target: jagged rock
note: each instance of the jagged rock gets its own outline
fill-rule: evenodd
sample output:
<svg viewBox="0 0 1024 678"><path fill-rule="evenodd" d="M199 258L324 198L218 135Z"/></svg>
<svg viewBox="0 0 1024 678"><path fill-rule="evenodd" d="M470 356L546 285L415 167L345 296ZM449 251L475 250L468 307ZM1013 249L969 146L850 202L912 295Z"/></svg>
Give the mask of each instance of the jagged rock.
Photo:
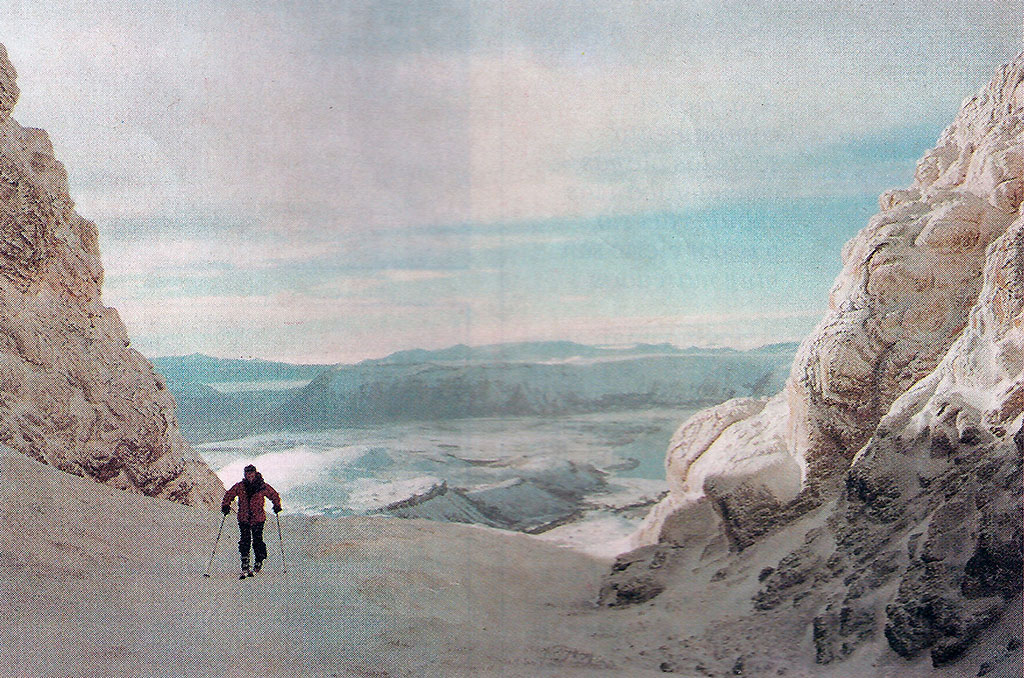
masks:
<svg viewBox="0 0 1024 678"><path fill-rule="evenodd" d="M898 595L887 608L886 636L894 650L909 657L929 647L936 666L958 657L979 633L999 618L1003 602L1020 595L1022 566L1021 447L1018 441L1022 409L1018 391L1024 371L1021 350L1024 340L1021 330L1024 271L1024 218L1018 217L989 249L981 292L966 327L935 371L898 400L878 428L895 432L897 443L875 437L856 458L850 478L889 480L892 507L922 527L925 541L901 580ZM1021 82L1020 60L1010 82ZM1006 438L1005 431L1018 429L1014 439ZM1002 71L1003 83L1011 69Z"/></svg>
<svg viewBox="0 0 1024 678"><path fill-rule="evenodd" d="M117 487L186 503L214 503L222 489L220 481L180 436L175 419L173 398L145 358L132 348L118 312L101 304L102 271L95 225L75 213L63 167L56 159L45 131L20 127L9 115L18 95L13 66L0 46L0 441L34 458L74 474L87 476Z"/></svg>
<svg viewBox="0 0 1024 678"><path fill-rule="evenodd" d="M667 545L651 545L620 555L613 566L612 574L603 585L598 597L599 603L609 607L619 607L644 603L656 597L664 591L673 570L671 566L675 548Z"/></svg>
<svg viewBox="0 0 1024 678"><path fill-rule="evenodd" d="M16 81L16 71L8 58L6 50L4 46L0 44L0 123L6 122L10 115L10 113L16 103L20 93Z"/></svg>
<svg viewBox="0 0 1024 678"><path fill-rule="evenodd" d="M821 558L808 548L803 548L789 554L780 560L776 567L764 578L765 585L754 598L754 605L756 609L767 610L777 606L781 601L783 592L792 593L796 588L813 581L815 572L821 565Z"/></svg>
<svg viewBox="0 0 1024 678"><path fill-rule="evenodd" d="M764 512L783 507L792 496L793 469L799 469L798 489L815 491L823 500L835 476L844 472L898 397L935 370L968 325L969 313L976 304L985 309L974 323L1008 323L1019 313L1022 291L1020 273L1007 269L992 288L982 292L983 269L989 257L1011 256L1014 236L1002 237L1017 217L1024 190L1021 103L1022 66L1019 60L1001 69L990 84L965 104L956 119L919 163L911 188L885 193L880 199L881 212L843 249L843 268L830 294L830 310L799 349L785 390L762 409L743 403L733 403L732 408L749 407L747 416L723 420L723 411L697 414L686 428L691 440L678 440L669 456L668 475L673 492L657 515L661 522L708 490L701 485L717 474L717 503L748 503L752 496ZM991 413L986 421L964 428L971 417L960 409L961 422L949 440L967 442L974 436L985 436L993 426L1008 423L1006 416ZM961 361L1020 361L1021 347L1002 345L995 354L960 349ZM1008 382L999 386L1009 390L1001 400L1012 411L1024 404L1024 384ZM662 538L659 524L649 520L637 544L653 543ZM732 487L741 488L745 497L729 498ZM759 465L774 466L774 472L765 475ZM778 486L784 475L786 488L780 493Z"/></svg>
<svg viewBox="0 0 1024 678"><path fill-rule="evenodd" d="M864 675L865 659L887 648L890 663L929 655L934 667L959 662L1018 617L1024 567L1024 480L1024 207L1024 53L965 104L956 119L919 164L913 186L881 196L881 212L843 250L844 267L833 290L828 314L799 350L785 391L743 418L722 416L743 409L743 401L696 415L680 431L669 454L670 494L652 511L636 541L644 549L619 557L628 566L607 576L616 591L631 591L628 572L641 590L650 590L652 575L644 566L651 548L674 548L674 558L731 573L732 584L754 589L753 617L724 620L700 640L710 643L728 631L752 628L770 638L772 628L802 624L805 656L821 664L856 663L847 675ZM985 660L983 674L1010 675L1021 665L1019 627L1006 648ZM733 550L729 560L701 555L701 537L717 531L728 534ZM685 595L684 582L659 576L662 595L674 601Z"/></svg>
<svg viewBox="0 0 1024 678"><path fill-rule="evenodd" d="M1020 506L993 506L986 503L982 508L980 529L974 546L974 550L964 567L965 577L960 587L966 596L1001 595L1008 598L1021 589L1024 568L1021 526L1024 520Z"/></svg>

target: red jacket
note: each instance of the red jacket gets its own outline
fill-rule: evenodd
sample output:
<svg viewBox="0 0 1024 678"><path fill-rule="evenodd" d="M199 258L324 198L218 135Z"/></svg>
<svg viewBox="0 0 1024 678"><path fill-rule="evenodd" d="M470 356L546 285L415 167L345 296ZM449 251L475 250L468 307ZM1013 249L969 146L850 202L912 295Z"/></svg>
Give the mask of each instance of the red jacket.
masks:
<svg viewBox="0 0 1024 678"><path fill-rule="evenodd" d="M266 519L264 508L265 499L269 498L275 508L281 508L281 499L277 491L263 481L261 474L257 472L251 495L248 491L244 480L237 483L226 492L222 502L222 507L228 507L236 496L239 500L238 519L240 523L250 524L263 523Z"/></svg>

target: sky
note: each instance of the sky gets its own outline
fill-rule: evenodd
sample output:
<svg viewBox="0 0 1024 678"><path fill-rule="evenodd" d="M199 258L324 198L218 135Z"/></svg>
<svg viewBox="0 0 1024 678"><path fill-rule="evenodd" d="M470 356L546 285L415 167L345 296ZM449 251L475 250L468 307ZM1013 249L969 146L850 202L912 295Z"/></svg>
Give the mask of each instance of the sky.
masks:
<svg viewBox="0 0 1024 678"><path fill-rule="evenodd" d="M1020 52L1023 0L1004 2L802 2L479 0L325 1L168 0L149 2L0 0L0 38L17 70L21 97L13 115L23 125L46 128L68 173L78 212L97 224L105 273L104 302L120 311L135 347L150 357L196 353L320 363L351 362L408 348L541 340L572 340L599 345L643 342L744 348L803 338L820 319L846 243L876 211L879 192L911 183L915 162L995 69Z"/></svg>

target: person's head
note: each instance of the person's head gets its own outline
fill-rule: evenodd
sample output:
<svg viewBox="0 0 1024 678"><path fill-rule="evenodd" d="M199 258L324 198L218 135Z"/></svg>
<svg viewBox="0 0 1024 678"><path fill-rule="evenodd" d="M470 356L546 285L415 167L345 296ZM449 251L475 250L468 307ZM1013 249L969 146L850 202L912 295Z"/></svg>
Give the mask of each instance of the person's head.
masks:
<svg viewBox="0 0 1024 678"><path fill-rule="evenodd" d="M245 480L251 482L256 479L257 471L256 467L251 464L244 467L244 476Z"/></svg>

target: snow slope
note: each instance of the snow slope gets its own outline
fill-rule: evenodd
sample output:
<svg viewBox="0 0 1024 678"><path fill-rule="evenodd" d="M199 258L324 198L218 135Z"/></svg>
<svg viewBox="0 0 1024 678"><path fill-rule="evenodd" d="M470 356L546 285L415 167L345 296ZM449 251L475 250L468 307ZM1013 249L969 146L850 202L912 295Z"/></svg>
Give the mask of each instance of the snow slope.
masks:
<svg viewBox="0 0 1024 678"><path fill-rule="evenodd" d="M235 578L237 526L226 523L209 579L203 577L220 521L220 513L126 493L57 471L17 454L0 454L0 519L11 528L0 531L0 597L4 606L4 641L0 648L0 676L23 678L163 678L169 675L280 678L316 677L651 678L669 673L691 677L744 675L837 678L872 675L890 678L963 678L961 667L933 668L925 656L911 663L884 654L878 644L864 648L843 666L819 666L802 651L810 604L785 605L768 616L751 608L758 575L820 525L822 514L812 514L733 559L724 543L707 543L702 557L664 563L679 584L647 604L608 609L594 604L609 563L529 537L483 528L415 520L289 516L282 520L287 573L282 572L274 522L268 525L270 557L262 575L242 583ZM1015 610L968 657L973 671L1020 635L1020 600Z"/></svg>
<svg viewBox="0 0 1024 678"><path fill-rule="evenodd" d="M4 601L4 641L0 649L0 675L24 677L164 677L168 675L285 678L305 676L653 676L661 673L592 647L592 638L614 632L615 620L590 604L608 563L521 535L481 528L414 520L288 516L283 521L287 573L282 572L275 525L268 522L270 557L265 571L254 580L237 581L237 526L228 521L209 578L203 578L221 514L125 493L51 469L15 453L0 454L0 516L8 528L0 532L0 600Z"/></svg>

